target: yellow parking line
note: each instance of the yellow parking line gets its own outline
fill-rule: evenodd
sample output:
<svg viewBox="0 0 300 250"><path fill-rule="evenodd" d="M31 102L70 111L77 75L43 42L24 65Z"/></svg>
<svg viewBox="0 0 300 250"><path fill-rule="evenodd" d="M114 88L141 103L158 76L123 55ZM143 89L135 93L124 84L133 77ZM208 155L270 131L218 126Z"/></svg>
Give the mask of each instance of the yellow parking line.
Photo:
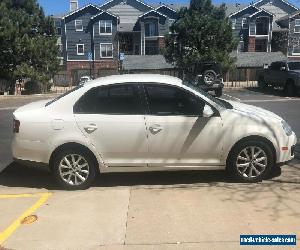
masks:
<svg viewBox="0 0 300 250"><path fill-rule="evenodd" d="M40 198L34 205L29 208L20 216L13 222L2 232L0 234L0 244L1 244L16 231L21 224L21 221L26 217L30 215L34 212L44 203L45 203L51 194L52 193L38 193L36 194L28 194L4 195L0 195L0 198L19 198L34 197L39 196Z"/></svg>

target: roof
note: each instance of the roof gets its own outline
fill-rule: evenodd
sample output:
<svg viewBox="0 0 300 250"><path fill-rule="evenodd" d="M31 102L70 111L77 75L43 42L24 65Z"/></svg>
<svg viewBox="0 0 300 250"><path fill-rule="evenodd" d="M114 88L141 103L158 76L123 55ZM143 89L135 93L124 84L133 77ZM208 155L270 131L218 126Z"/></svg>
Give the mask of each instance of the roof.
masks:
<svg viewBox="0 0 300 250"><path fill-rule="evenodd" d="M163 14L158 11L154 10L149 10L151 11L146 12L139 16L140 18L147 15L151 13L155 13L166 18L167 18L167 16Z"/></svg>
<svg viewBox="0 0 300 250"><path fill-rule="evenodd" d="M82 7L83 8L76 9L76 10L69 13L62 18L64 19L76 13L85 9L89 7L92 7L98 10L98 11L102 11L100 8L92 4L89 4Z"/></svg>
<svg viewBox="0 0 300 250"><path fill-rule="evenodd" d="M113 83L121 83L128 82L135 83L133 82L142 83L151 83L156 82L175 85L181 85L183 81L176 77L166 75L154 74L123 74L121 75L114 75L98 78L94 80L86 82L84 85L87 86L93 86L105 85Z"/></svg>
<svg viewBox="0 0 300 250"><path fill-rule="evenodd" d="M262 9L250 15L249 18L253 18L252 17L257 15L261 13L266 13L268 15L273 16L275 15L271 13L266 10Z"/></svg>
<svg viewBox="0 0 300 250"><path fill-rule="evenodd" d="M166 69L170 69L174 68L174 66L166 62L166 61L163 55L125 55L125 58L123 62L123 69L126 70L151 70Z"/></svg>
<svg viewBox="0 0 300 250"><path fill-rule="evenodd" d="M296 10L298 10L298 8L294 5L290 3L289 2L284 0L280 0L280 1L293 8ZM254 5L258 5L265 0L259 0L254 3L252 4Z"/></svg>
<svg viewBox="0 0 300 250"><path fill-rule="evenodd" d="M253 8L257 10L257 11L261 10L257 7L252 5L250 5L246 6L246 7L235 12L229 15L229 17L233 16L249 8Z"/></svg>
<svg viewBox="0 0 300 250"><path fill-rule="evenodd" d="M235 64L237 68L242 68L251 67L255 68L259 67L263 67L264 64L269 64L274 61L287 60L287 57L281 52L242 52L238 53L236 52L232 52L230 56L238 58Z"/></svg>
<svg viewBox="0 0 300 250"><path fill-rule="evenodd" d="M226 4L226 10L225 8L226 16L229 16L247 7L249 5L239 4Z"/></svg>

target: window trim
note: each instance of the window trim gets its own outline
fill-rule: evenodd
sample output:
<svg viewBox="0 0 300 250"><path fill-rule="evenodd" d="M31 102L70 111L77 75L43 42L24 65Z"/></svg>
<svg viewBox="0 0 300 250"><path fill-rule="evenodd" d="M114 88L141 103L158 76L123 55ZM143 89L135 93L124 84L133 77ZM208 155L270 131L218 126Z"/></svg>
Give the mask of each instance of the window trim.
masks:
<svg viewBox="0 0 300 250"><path fill-rule="evenodd" d="M247 18L242 18L242 24L241 22L242 29L248 29L248 24ZM247 26L247 27L244 27L245 23ZM245 21L245 22L244 23L244 21Z"/></svg>
<svg viewBox="0 0 300 250"><path fill-rule="evenodd" d="M144 94L145 103L146 107L147 115L156 116L174 116L179 117L177 116L186 117L202 117L203 119L203 112L202 115L196 115L172 114L155 114L151 113L150 107L148 94L147 93L146 86L153 85L151 86L155 85L161 87L172 87L178 89L187 93L193 96L203 102L207 105L211 107L213 109L214 113L213 117L215 116L219 116L219 114L218 110L206 101L199 96L192 92L184 88L170 84L161 83L155 82L151 82L147 83L142 83L142 86Z"/></svg>
<svg viewBox="0 0 300 250"><path fill-rule="evenodd" d="M299 21L300 23L300 19L295 19L294 22L294 33L298 34L299 33L300 33L300 29L299 30L299 31L296 32L295 29L296 27L300 28L300 26L300 24L296 25L296 21ZM298 53L297 52L297 54L298 54Z"/></svg>
<svg viewBox="0 0 300 250"><path fill-rule="evenodd" d="M113 43L100 43L100 58L113 58ZM112 56L107 56L103 57L102 55L102 51L101 48L102 50L102 45L111 45L112 47ZM107 53L107 47L106 49L106 55Z"/></svg>
<svg viewBox="0 0 300 250"><path fill-rule="evenodd" d="M99 23L99 35L112 35L112 25L113 27L112 23L112 20L100 20ZM105 26L105 30L106 32L106 28L110 26L107 26L107 21L110 21L111 23L110 24L111 32L110 33L106 33L105 31L105 33L101 33L101 21L104 22L105 22L104 28Z"/></svg>
<svg viewBox="0 0 300 250"><path fill-rule="evenodd" d="M237 19L236 18L231 20L232 24L232 30L235 30L236 29L236 25Z"/></svg>
<svg viewBox="0 0 300 250"><path fill-rule="evenodd" d="M80 18L79 20L75 20L75 31L83 31L83 22ZM78 21L81 22L81 29L77 29L77 23Z"/></svg>
<svg viewBox="0 0 300 250"><path fill-rule="evenodd" d="M84 54L85 49L85 45L83 44L76 44L77 50L77 55L84 55L85 53ZM82 45L83 47L83 53L79 53L78 51L78 47Z"/></svg>
<svg viewBox="0 0 300 250"><path fill-rule="evenodd" d="M297 47L297 46L293 46L292 51L292 55L299 56L300 56L300 52L296 52L296 54L294 51L295 47ZM300 46L298 47L299 49L300 47ZM297 31L297 33L298 33L298 32ZM300 33L300 32L299 31L299 33Z"/></svg>
<svg viewBox="0 0 300 250"><path fill-rule="evenodd" d="M145 99L143 91L143 88L140 83L136 82L125 82L121 83L115 83L104 85L97 86L93 87L90 88L81 95L77 100L73 106L73 114L82 114L105 115L118 115L116 116L124 115L128 115L133 116L131 115L139 116L143 115L142 116L146 115L148 111L147 108L147 104L145 103ZM109 88L112 86L123 86L125 85L131 85L135 87L138 93L138 101L141 106L142 110L142 114L119 113L91 113L75 111L76 107L81 99L82 98L90 92L98 88L104 87Z"/></svg>

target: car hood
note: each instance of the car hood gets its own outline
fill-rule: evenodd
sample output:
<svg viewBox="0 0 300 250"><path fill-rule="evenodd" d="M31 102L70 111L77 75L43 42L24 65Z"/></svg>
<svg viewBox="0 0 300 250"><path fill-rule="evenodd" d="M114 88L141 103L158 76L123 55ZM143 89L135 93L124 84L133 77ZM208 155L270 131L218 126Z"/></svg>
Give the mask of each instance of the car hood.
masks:
<svg viewBox="0 0 300 250"><path fill-rule="evenodd" d="M242 103L241 102L231 101L225 100L228 102L232 105L233 109L233 110L238 111L238 112L248 116L255 117L263 119L274 119L280 121L283 119L279 116L270 111L255 106Z"/></svg>
<svg viewBox="0 0 300 250"><path fill-rule="evenodd" d="M20 107L16 110L15 110L14 114L17 113L21 112L34 110L42 108L44 108L47 102L48 102L53 99L48 99L46 100L42 100L33 102Z"/></svg>

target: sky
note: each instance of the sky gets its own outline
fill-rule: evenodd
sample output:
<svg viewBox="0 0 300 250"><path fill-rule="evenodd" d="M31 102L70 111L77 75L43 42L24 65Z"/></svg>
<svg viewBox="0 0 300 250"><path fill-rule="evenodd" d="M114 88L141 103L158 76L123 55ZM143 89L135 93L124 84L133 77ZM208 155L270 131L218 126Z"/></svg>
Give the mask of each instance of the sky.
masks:
<svg viewBox="0 0 300 250"><path fill-rule="evenodd" d="M43 8L46 14L48 15L64 13L68 11L69 11L69 0L38 0L39 3ZM145 3L150 3L148 4L155 3L169 4L172 3L181 4L185 4L189 3L189 0L157 0L144 0ZM245 0L212 0L213 3L218 4L224 2L230 4L240 3L241 4L248 4L253 1ZM79 7L81 7L87 4L91 3L97 5L103 4L106 0L79 0ZM300 8L300 0L286 0L289 2L295 5Z"/></svg>

